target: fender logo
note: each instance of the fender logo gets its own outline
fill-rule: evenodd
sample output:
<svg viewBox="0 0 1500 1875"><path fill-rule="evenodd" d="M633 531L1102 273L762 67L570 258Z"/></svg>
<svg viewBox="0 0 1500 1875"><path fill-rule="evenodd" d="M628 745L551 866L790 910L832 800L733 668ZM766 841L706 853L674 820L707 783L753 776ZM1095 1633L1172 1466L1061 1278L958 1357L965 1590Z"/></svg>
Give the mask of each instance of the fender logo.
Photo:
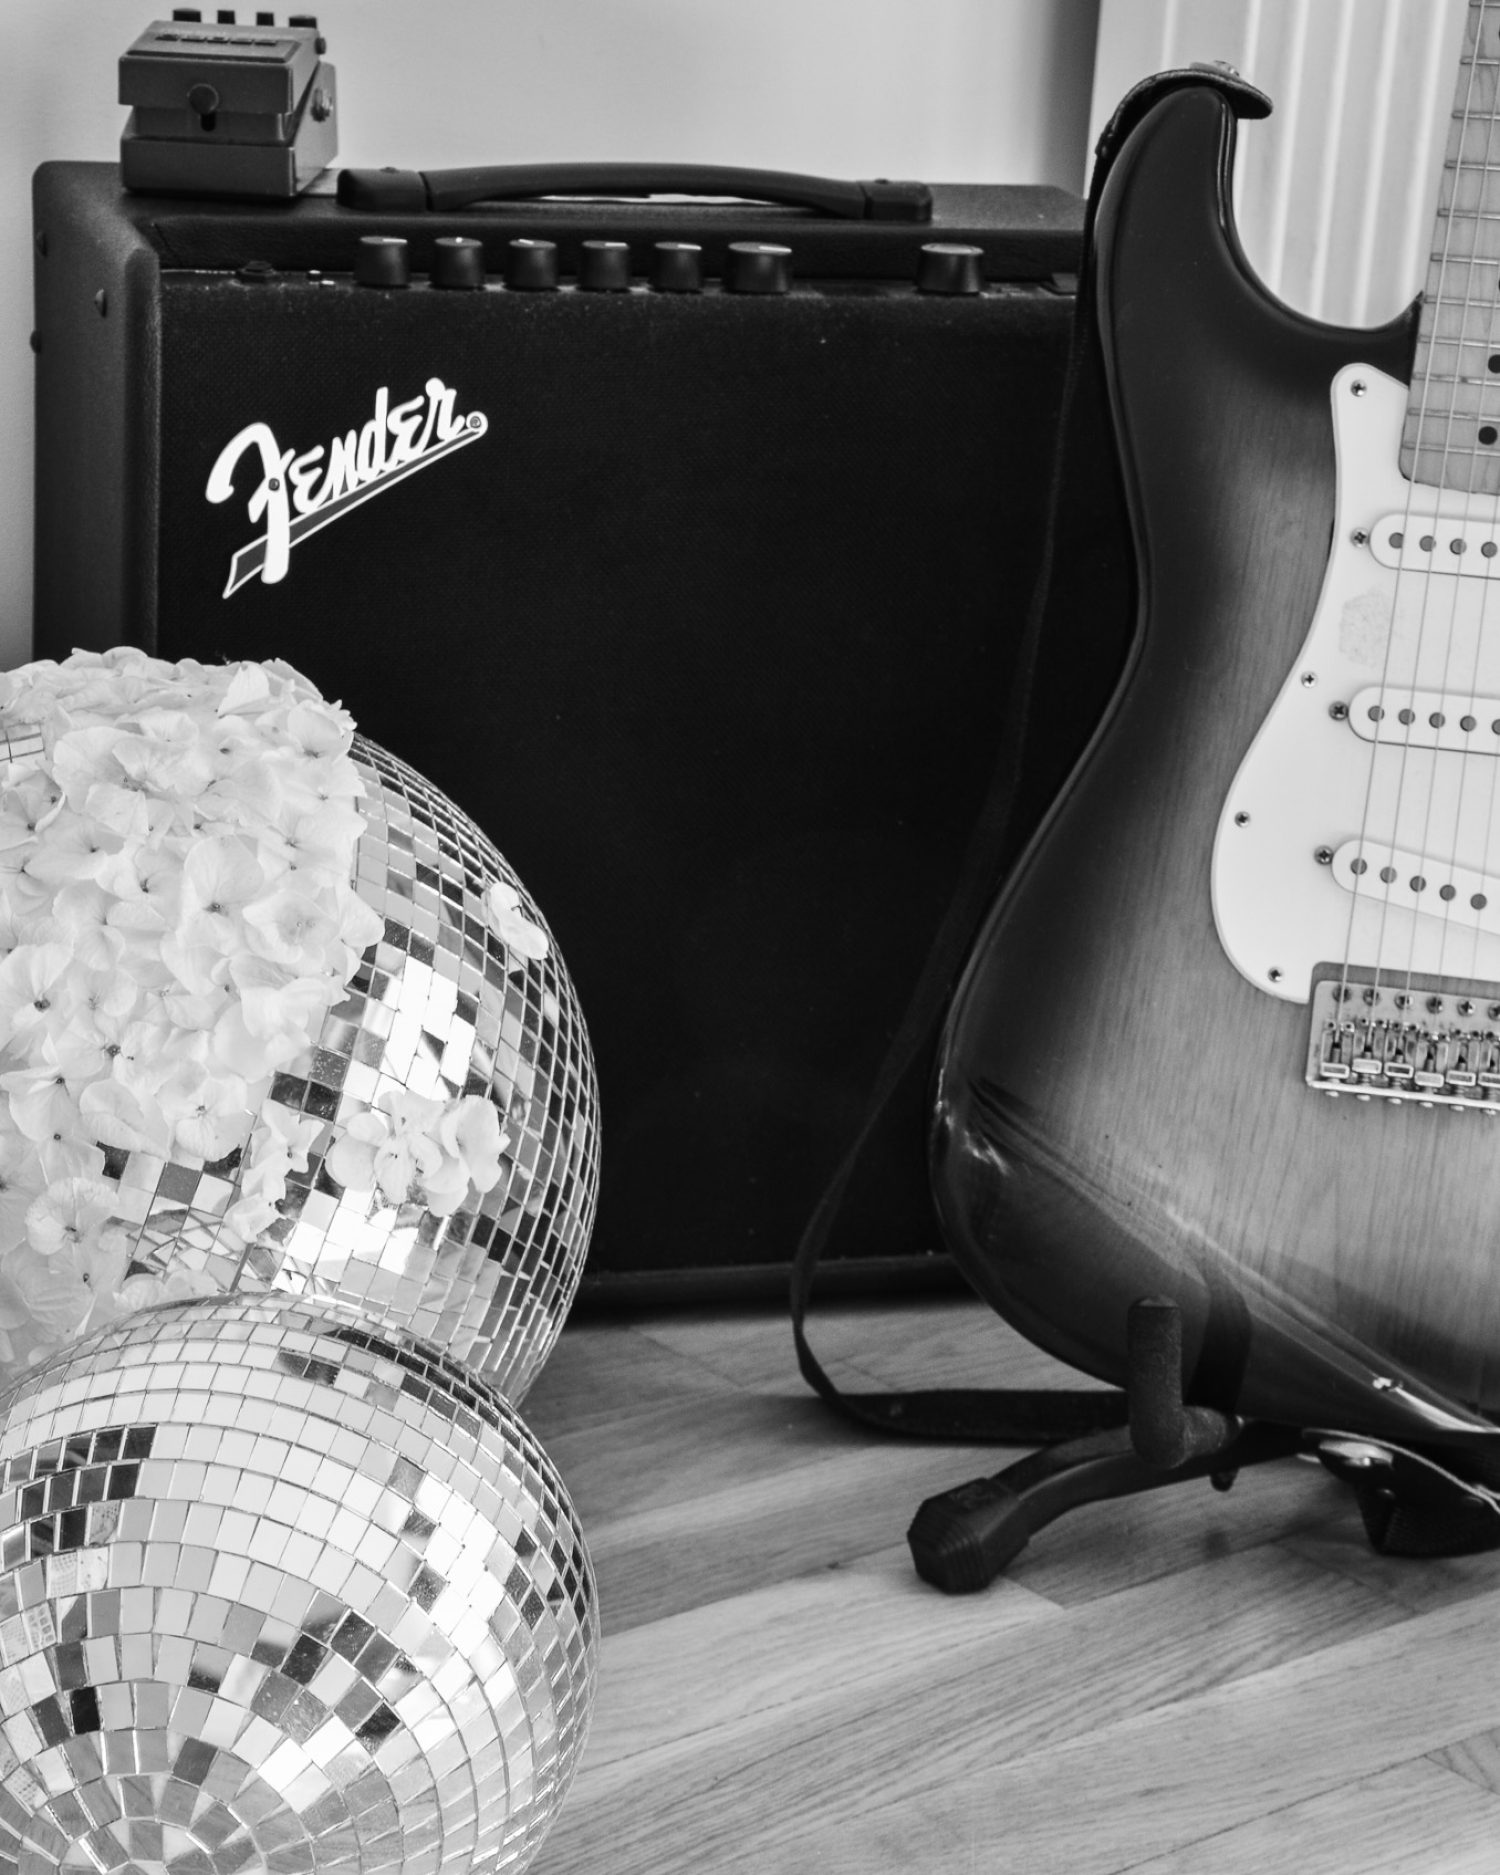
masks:
<svg viewBox="0 0 1500 1875"><path fill-rule="evenodd" d="M454 415L455 392L436 377L428 379L423 393L392 407L386 386L376 391L374 415L359 429L305 451L282 450L271 428L261 421L248 424L221 450L207 481L206 498L217 505L232 497L235 468L246 451L257 454L261 478L247 501L250 522L264 521L265 532L233 555L224 598L256 577L271 585L286 577L291 548L385 488L485 435L488 425L483 414Z"/></svg>

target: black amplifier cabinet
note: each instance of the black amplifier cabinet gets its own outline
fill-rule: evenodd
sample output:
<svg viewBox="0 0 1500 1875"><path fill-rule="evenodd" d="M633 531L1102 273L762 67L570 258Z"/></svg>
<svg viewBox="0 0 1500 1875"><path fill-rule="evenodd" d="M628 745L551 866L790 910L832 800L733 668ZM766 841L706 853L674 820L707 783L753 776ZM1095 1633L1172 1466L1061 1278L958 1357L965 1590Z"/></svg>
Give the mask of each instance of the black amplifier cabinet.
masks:
<svg viewBox="0 0 1500 1875"><path fill-rule="evenodd" d="M931 222L848 221L788 205L537 199L447 213L364 214L317 195L274 206L126 196L111 165L52 163L37 173L37 655L132 641L168 658L285 657L474 815L536 893L578 987L600 1067L604 1148L600 1214L586 1285L597 1293L772 1284L856 1126L945 904L987 783L1034 574L1079 255L1081 203L1051 187L935 187ZM845 1273L906 1270L938 1247L925 1172L926 1088L912 1076L829 1254ZM1102 621L1098 658L1082 658L1049 744L1075 747L1109 680L1116 650ZM401 252L360 246L369 234L405 239L409 285L360 285L357 270L394 280ZM452 236L481 241L483 285L441 287L475 260ZM978 247L979 291L967 257L922 258L929 243ZM737 261L738 242L790 250Z"/></svg>

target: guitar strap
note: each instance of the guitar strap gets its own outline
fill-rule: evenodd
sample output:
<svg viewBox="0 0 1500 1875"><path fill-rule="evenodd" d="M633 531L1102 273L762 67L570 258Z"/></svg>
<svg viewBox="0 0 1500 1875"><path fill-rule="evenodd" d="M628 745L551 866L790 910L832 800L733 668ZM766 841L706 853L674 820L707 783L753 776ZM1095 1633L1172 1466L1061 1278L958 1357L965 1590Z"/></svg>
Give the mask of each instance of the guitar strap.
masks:
<svg viewBox="0 0 1500 1875"><path fill-rule="evenodd" d="M999 757L960 867L959 882L875 1081L861 1129L822 1195L798 1245L791 1277L791 1311L799 1368L807 1382L832 1408L896 1436L976 1444L1049 1444L1127 1423L1125 1394L1117 1389L935 1389L912 1392L849 1393L837 1387L812 1351L805 1328L816 1268L872 1136L897 1091L929 1055L962 964L1003 876L1007 847L1064 779L1043 751L1026 748L1031 695L1052 646L1046 621L1087 617L1110 573L1119 581L1118 555L1123 545L1123 528L1099 529L1073 498L1081 477L1111 475L1108 495L1123 516L1117 459L1108 419L1107 390L1094 310L1092 228L1101 187L1117 153L1138 120L1170 90L1209 84L1231 96L1238 116L1266 116L1270 101L1221 66L1193 67L1160 73L1129 92L1099 140L1084 223L1084 258L1049 487L1043 555L998 736Z"/></svg>

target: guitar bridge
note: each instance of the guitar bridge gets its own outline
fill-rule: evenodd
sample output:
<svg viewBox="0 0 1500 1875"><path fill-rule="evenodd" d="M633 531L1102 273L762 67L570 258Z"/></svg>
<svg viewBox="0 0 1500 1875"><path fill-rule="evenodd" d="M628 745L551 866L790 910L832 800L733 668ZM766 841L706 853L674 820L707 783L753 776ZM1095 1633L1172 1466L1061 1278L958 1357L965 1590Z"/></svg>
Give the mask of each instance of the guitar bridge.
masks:
<svg viewBox="0 0 1500 1875"><path fill-rule="evenodd" d="M1500 984L1462 981L1322 963L1313 972L1306 1080L1309 1086L1326 1094L1500 1114Z"/></svg>

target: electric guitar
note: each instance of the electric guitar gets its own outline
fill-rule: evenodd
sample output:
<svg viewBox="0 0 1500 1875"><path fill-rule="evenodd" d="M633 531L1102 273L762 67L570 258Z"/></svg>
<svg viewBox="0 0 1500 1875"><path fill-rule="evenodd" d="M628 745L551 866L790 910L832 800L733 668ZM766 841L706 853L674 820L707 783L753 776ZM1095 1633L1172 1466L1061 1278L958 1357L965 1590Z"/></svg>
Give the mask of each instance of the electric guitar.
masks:
<svg viewBox="0 0 1500 1875"><path fill-rule="evenodd" d="M1157 1294L1180 1305L1189 1400L1248 1416L1424 1443L1489 1446L1500 1407L1500 103L1500 2L1475 0L1470 13L1425 293L1413 312L1373 332L1320 325L1278 303L1251 273L1235 234L1229 188L1240 87L1188 82L1148 107L1115 152L1096 204L1088 276L1137 562L1138 611L1133 650L1102 725L992 911L955 996L940 1051L933 1138L934 1187L950 1247L981 1294L1032 1339L1074 1365L1119 1384L1130 1303Z"/></svg>

